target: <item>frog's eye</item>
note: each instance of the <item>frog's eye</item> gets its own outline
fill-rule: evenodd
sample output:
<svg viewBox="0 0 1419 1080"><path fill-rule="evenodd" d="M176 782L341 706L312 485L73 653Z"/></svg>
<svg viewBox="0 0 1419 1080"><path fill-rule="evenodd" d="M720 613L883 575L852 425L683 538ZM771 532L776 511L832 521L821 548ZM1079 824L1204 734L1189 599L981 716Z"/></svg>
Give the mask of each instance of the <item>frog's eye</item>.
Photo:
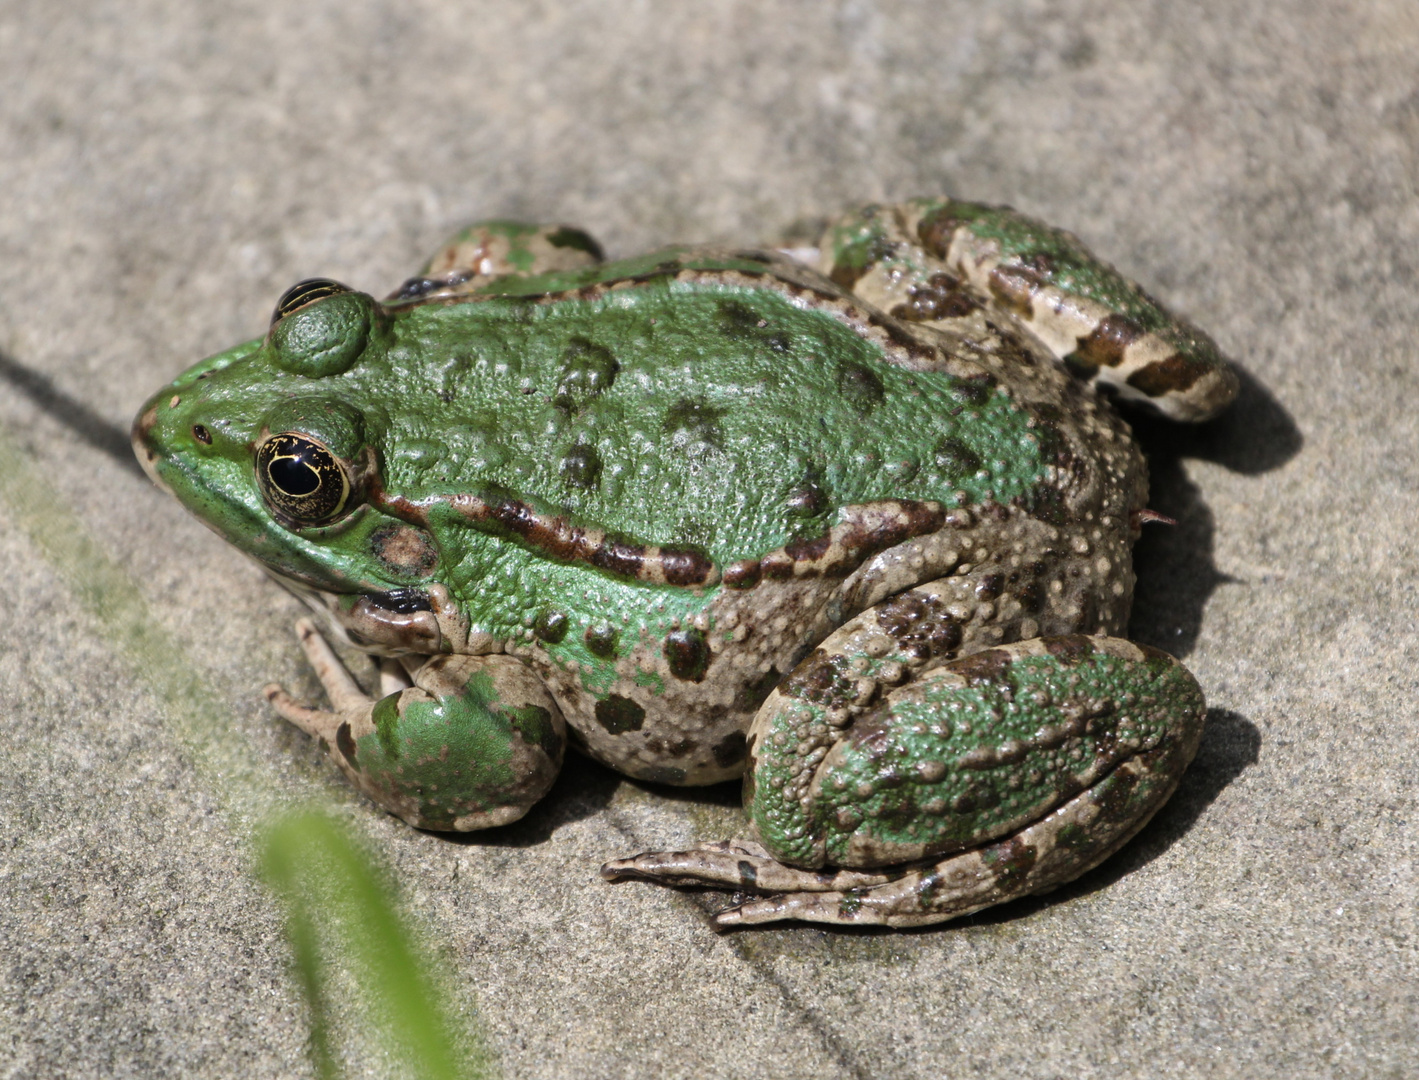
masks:
<svg viewBox="0 0 1419 1080"><path fill-rule="evenodd" d="M256 453L257 485L268 507L278 519L301 528L327 524L341 515L350 499L352 488L349 467L321 444L302 434L288 432L269 436L258 447Z"/></svg>
<svg viewBox="0 0 1419 1080"><path fill-rule="evenodd" d="M302 281L291 287L280 297L273 313L271 321L272 325L288 315L319 300L332 296L353 291L348 286L330 279L315 278Z"/></svg>
<svg viewBox="0 0 1419 1080"><path fill-rule="evenodd" d="M310 279L297 284L283 294L275 309L264 352L274 366L289 373L312 379L344 373L361 357L376 326L381 325L381 308L371 297L329 279Z"/></svg>

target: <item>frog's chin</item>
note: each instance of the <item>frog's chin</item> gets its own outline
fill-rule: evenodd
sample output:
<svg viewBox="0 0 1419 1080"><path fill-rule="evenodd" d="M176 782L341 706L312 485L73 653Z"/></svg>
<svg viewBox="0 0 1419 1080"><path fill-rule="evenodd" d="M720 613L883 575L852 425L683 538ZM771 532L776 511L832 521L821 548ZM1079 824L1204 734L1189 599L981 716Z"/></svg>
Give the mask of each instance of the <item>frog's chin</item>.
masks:
<svg viewBox="0 0 1419 1080"><path fill-rule="evenodd" d="M489 635L470 635L468 623L444 586L434 583L426 589L401 589L387 592L345 593L330 592L286 575L265 564L260 564L269 576L319 615L337 638L362 651L386 657L448 653L488 653L502 651Z"/></svg>

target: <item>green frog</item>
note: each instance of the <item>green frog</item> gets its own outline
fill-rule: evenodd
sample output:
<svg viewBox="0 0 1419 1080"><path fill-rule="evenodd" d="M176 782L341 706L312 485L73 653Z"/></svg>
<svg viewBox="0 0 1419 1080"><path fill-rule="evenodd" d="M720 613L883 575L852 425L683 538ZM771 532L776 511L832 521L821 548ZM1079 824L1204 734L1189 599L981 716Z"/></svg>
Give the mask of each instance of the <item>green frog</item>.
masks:
<svg viewBox="0 0 1419 1080"><path fill-rule="evenodd" d="M940 198L861 208L831 224L815 249L674 248L611 263L578 228L485 221L456 234L417 275L383 300L326 279L301 281L278 300L267 334L198 363L145 404L134 425L134 449L151 478L315 609L328 630L301 619L297 636L329 695L329 708L301 705L277 685L265 690L277 712L309 734L358 789L418 829L478 830L519 819L554 783L567 744L626 775L658 784L707 785L742 775L751 836L609 862L604 877L726 887L751 897L716 916L720 927L777 920L906 926L942 921L1073 879L1116 851L1168 798L1197 749L1206 709L1197 681L1170 655L1124 639L1133 583L1129 548L1148 517L1146 464L1112 402L1140 403L1177 420L1206 420L1233 400L1238 382L1211 341L1063 233L1006 208ZM326 633L377 656L381 686L369 695L340 664Z"/></svg>

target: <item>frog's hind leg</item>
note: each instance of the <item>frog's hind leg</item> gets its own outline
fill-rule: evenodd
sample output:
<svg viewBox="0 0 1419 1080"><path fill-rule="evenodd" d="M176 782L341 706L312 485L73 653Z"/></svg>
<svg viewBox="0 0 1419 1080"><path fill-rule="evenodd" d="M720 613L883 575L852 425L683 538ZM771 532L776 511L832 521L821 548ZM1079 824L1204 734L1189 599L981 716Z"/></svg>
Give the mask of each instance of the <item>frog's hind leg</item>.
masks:
<svg viewBox="0 0 1419 1080"><path fill-rule="evenodd" d="M743 891L773 894L865 889L894 881L902 877L903 870L880 872L835 869L808 871L786 865L776 860L763 845L751 840L739 839L702 843L678 852L647 853L608 862L601 868L602 877L609 881L642 880L670 886L723 886Z"/></svg>
<svg viewBox="0 0 1419 1080"><path fill-rule="evenodd" d="M642 879L669 885L715 885L763 895L714 914L718 929L789 920L850 925L918 926L947 921L1011 900L1052 890L1103 862L1142 828L1173 791L1177 780L1168 781L1146 757L1131 760L1045 817L1002 841L926 864L879 873L850 870L808 871L778 864L762 845L744 841L726 841L661 855L643 855L606 864L602 871L607 880Z"/></svg>
<svg viewBox="0 0 1419 1080"><path fill-rule="evenodd" d="M414 276L408 279L388 298L387 302L417 301L429 297L447 298L475 292L493 280L509 274L536 275L582 270L600 264L605 257L597 241L581 229L564 225L540 225L504 220L490 220L473 223L447 240Z"/></svg>
<svg viewBox="0 0 1419 1080"><path fill-rule="evenodd" d="M1146 403L1173 419L1196 421L1216 415L1236 397L1239 381L1209 337L1183 319L1172 314L1137 285L1091 253L1073 234L1051 227L1010 209L946 198L916 200L892 206L868 206L831 225L821 244L821 270L839 284L900 319L970 334L969 320L978 310L1026 331L1077 377L1110 386L1123 398Z"/></svg>
<svg viewBox="0 0 1419 1080"><path fill-rule="evenodd" d="M1080 876L1112 855L1139 831L1174 791L1177 782L1144 756L1127 761L1103 779L1039 821L1000 842L907 870L884 882L852 882L852 872L841 872L825 887L786 890L718 912L714 919L720 928L788 920L856 925L917 926L946 921L1024 896L1048 892Z"/></svg>
<svg viewBox="0 0 1419 1080"><path fill-rule="evenodd" d="M643 855L607 865L603 874L677 884L711 884L773 895L735 907L717 917L721 926L789 919L835 923L904 926L943 921L1020 896L1049 890L1096 866L1130 838L1169 797L1198 746L1205 709L1198 685L1177 661L1156 650L1119 639L1072 635L1019 642L946 663L867 705L844 705L901 659L853 652L851 631L808 659L764 704L751 731L751 773L746 782L746 805L761 842L706 845L688 852Z"/></svg>

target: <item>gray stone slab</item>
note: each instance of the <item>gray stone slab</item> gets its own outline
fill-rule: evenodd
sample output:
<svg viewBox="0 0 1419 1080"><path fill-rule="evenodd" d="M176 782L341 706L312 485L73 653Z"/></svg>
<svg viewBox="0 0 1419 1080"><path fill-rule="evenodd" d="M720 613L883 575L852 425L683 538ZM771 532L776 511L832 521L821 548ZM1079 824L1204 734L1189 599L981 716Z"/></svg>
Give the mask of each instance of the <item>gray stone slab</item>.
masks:
<svg viewBox="0 0 1419 1080"><path fill-rule="evenodd" d="M0 504L0 1076L306 1076L305 1029L275 906L252 874L251 808L320 799L351 823L399 883L401 904L447 971L461 1019L480 1033L506 1076L1198 1076L1376 1077L1413 1075L1419 1037L1416 841L1419 713L1415 282L1419 256L1419 8L1405 0L1134 5L1109 0L843 3L193 4L75 2L0 6L0 426L54 501L139 585L143 603L196 669L211 715L177 716L154 671L109 632L12 502ZM1214 706L1202 751L1174 802L1115 860L1065 890L937 929L898 935L788 927L716 937L703 923L705 898L597 880L604 857L738 831L732 792L666 793L578 762L525 823L462 843L411 831L348 790L310 744L257 700L270 678L316 693L288 631L296 605L139 476L122 456L121 434L142 399L194 359L261 331L274 298L295 279L324 273L376 291L398 283L445 234L474 217L508 216L582 223L622 255L679 239L752 241L855 202L940 192L1009 203L1072 230L1213 333L1249 376L1234 415L1198 434L1140 425L1155 465L1154 505L1181 521L1141 545L1134 635L1185 656ZM392 1075L394 1064L357 1043L352 1075Z"/></svg>

